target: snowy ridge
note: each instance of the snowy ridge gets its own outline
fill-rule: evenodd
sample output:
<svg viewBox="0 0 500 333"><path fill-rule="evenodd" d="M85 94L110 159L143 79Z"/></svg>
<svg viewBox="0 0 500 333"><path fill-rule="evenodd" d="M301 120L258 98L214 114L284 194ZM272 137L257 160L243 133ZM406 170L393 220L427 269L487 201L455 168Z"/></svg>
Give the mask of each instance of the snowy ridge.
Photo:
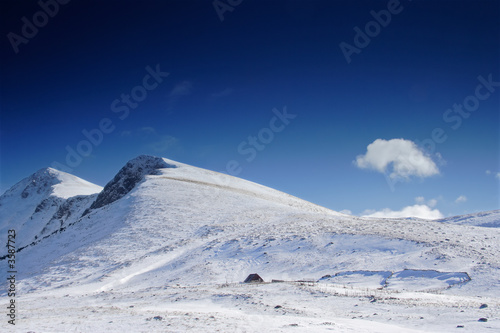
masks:
<svg viewBox="0 0 500 333"><path fill-rule="evenodd" d="M80 196L90 196L101 191L102 187L93 184L70 174L50 168L46 168L38 171L32 175L20 181L0 196L0 235L7 235L7 230L14 229L20 234L17 240L17 247L20 248L26 246L40 237L56 230L61 226L51 227L47 224L65 203L73 197Z"/></svg>
<svg viewBox="0 0 500 333"><path fill-rule="evenodd" d="M118 173L114 178L114 179L107 184L91 206L90 209L95 209L100 208L121 198L131 191L137 184L143 180L146 175L158 174L160 168L172 168L176 166L166 163L163 158L142 155L128 162Z"/></svg>
<svg viewBox="0 0 500 333"><path fill-rule="evenodd" d="M359 218L338 213L264 186L241 179L157 157L141 156L126 164L99 194L74 196L55 207L43 207L37 214L47 213L49 230L59 229L20 253L18 287L25 300L31 304L24 328L34 330L44 327L48 331L99 331L103 329L78 317L73 320L67 308L76 309L83 316L108 323L107 331L187 331L255 332L265 328L272 332L282 332L297 324L301 331L411 331L447 331L463 321L478 331L487 327L474 325L480 315L498 319L500 259L500 229L416 219ZM64 316L65 320L44 321L44 297L57 300L55 316ZM289 282L283 284L239 285L251 273L257 273L267 281L275 279ZM500 328L500 322L491 320L488 324L493 330ZM92 312L94 305L99 303L105 310ZM482 302L489 302L488 310L478 309ZM299 280L313 281L311 285L293 282ZM5 286L0 286L0 295L5 295ZM421 293L430 290L440 295ZM436 312L444 314L436 319ZM429 321L419 317L435 318Z"/></svg>
<svg viewBox="0 0 500 333"><path fill-rule="evenodd" d="M440 219L436 221L441 222L463 225L475 226L493 228L500 228L500 210L493 210L495 211L490 211L459 216L456 216Z"/></svg>

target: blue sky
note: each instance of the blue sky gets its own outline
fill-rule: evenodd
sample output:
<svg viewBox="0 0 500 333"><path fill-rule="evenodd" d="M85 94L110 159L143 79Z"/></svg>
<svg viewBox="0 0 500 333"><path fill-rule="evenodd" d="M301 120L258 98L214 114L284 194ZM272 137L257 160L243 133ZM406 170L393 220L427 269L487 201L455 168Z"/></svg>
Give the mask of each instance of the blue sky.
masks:
<svg viewBox="0 0 500 333"><path fill-rule="evenodd" d="M500 5L498 1L215 1L40 1L1 1L2 45L1 49L0 192L39 169L55 165L87 180L103 186L129 160L142 153L160 156L204 168L232 173L338 211L346 210L356 215L376 214L390 216L405 214L433 217L499 209L500 165L499 161L500 51Z"/></svg>

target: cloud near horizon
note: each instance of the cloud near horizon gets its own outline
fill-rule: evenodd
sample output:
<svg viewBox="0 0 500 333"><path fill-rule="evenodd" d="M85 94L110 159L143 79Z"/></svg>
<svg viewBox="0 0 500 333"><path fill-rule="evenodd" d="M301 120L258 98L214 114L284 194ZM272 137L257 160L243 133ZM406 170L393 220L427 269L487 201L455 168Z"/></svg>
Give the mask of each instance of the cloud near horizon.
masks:
<svg viewBox="0 0 500 333"><path fill-rule="evenodd" d="M426 219L434 219L443 218L444 216L438 209L434 209L438 202L438 199L434 199L426 200L423 196L419 196L414 199L417 204L404 207L400 210L396 211L386 208L379 211L371 210L366 210L360 215L363 217L390 218L397 218L416 217Z"/></svg>
<svg viewBox="0 0 500 333"><path fill-rule="evenodd" d="M426 205L432 208L436 206L438 201L438 199L431 199L429 200L428 200ZM415 202L418 204L425 204L426 199L422 196L420 196L415 198Z"/></svg>
<svg viewBox="0 0 500 333"><path fill-rule="evenodd" d="M344 210L339 211L340 213L349 215L353 215L352 211L348 209L342 209Z"/></svg>
<svg viewBox="0 0 500 333"><path fill-rule="evenodd" d="M496 179L500 180L500 172L491 172L490 170L486 170L486 175L490 175L493 174L493 175Z"/></svg>
<svg viewBox="0 0 500 333"><path fill-rule="evenodd" d="M426 219L437 219L445 217L438 209L433 209L427 205L423 204L416 204L414 205L405 207L398 211L394 211L388 208L386 208L380 211L365 211L363 217L388 218L399 218L414 217Z"/></svg>
<svg viewBox="0 0 500 333"><path fill-rule="evenodd" d="M368 145L366 154L357 156L354 163L358 168L365 169L372 169L384 174L386 173L388 168L392 165L392 171L388 176L393 179L398 178L409 179L410 176L416 176L422 178L429 177L440 173L438 168L432 159L428 156L411 140L399 139L383 140L385 139L377 139Z"/></svg>

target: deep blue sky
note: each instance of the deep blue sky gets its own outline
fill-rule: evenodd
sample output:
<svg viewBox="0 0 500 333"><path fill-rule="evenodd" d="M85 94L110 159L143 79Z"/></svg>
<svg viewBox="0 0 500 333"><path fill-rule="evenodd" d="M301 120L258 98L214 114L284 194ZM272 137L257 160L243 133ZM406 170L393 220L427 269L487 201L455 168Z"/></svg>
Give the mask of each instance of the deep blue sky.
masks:
<svg viewBox="0 0 500 333"><path fill-rule="evenodd" d="M418 203L440 211L445 216L500 208L499 117L500 87L480 88L481 96L489 94L466 119L449 121L442 119L447 110L475 93L479 76L500 82L500 1L400 1L387 25L374 32L369 44L352 55L349 64L338 44L344 42L354 46L355 26L365 31L365 25L374 19L370 12L385 10L392 1L244 1L224 13L221 21L211 1L73 1L59 6L58 12L44 24L40 5L35 1L1 1L1 73L0 192L39 169L57 162L66 165L67 146L76 149L79 142L86 139L81 130L97 129L102 119L109 119L114 130L103 135L102 142L91 146L92 154L70 168L72 174L103 186L128 160L140 154L156 155L216 171L224 171L228 161L236 160L241 168L239 176L277 189L338 211L349 210L356 215L387 208L395 212ZM384 172L358 167L354 162L376 140L403 139L417 144L431 137L434 128L441 128L448 139L421 155L439 169L439 174L388 179L393 164ZM124 112L113 112L111 104L123 94L140 93L147 66L169 73L157 86L152 78L147 84L156 87L123 119L119 118ZM34 15L39 21L38 33L17 46L16 54L8 33L22 35L23 17L32 23ZM274 107L281 113L285 106L288 113L297 116L267 140ZM267 142L250 162L248 137L260 133ZM115 107L127 105L119 100Z"/></svg>

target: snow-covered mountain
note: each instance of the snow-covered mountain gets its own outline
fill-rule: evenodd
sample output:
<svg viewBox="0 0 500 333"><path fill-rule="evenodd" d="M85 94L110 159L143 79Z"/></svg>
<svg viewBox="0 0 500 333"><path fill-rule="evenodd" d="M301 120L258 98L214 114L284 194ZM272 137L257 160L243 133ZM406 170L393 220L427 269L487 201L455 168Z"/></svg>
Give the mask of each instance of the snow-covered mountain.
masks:
<svg viewBox="0 0 500 333"><path fill-rule="evenodd" d="M79 210L95 200L95 194L100 192L102 188L70 174L50 168L40 170L19 182L0 196L0 235L7 235L7 230L15 229L18 234L16 241L17 248L21 248L64 227L70 217L75 218L79 217Z"/></svg>
<svg viewBox="0 0 500 333"><path fill-rule="evenodd" d="M485 227L494 228L500 228L500 210L491 211L469 214L460 216L456 216L440 219L436 221L455 224Z"/></svg>
<svg viewBox="0 0 500 333"><path fill-rule="evenodd" d="M499 321L477 324L478 309L482 302L489 302L488 310L480 309L491 318L498 315L500 287L498 280L500 269L500 229L481 227L481 216L477 213L473 225L456 224L462 217L439 221L412 219L379 219L348 216L249 181L158 157L140 156L127 163L103 189L67 174L50 169L39 172L15 185L0 198L1 233L7 238L6 229L15 229L22 244L33 243L19 252L17 286L32 315L25 315L25 329L44 327L49 331L124 331L185 331L191 329L199 331L279 331L296 322L307 331L323 331L335 327L341 331L402 331L401 326L418 330L447 330L435 316L436 311L445 311L442 319L448 325L458 318L478 330L488 327L500 328ZM239 285L251 273L258 273L266 281L281 280L286 282L251 286ZM88 323L81 317L73 319L67 308L78 309L84 318L97 318L115 323L104 328ZM57 300L56 320L42 320L48 298ZM356 311L343 309L361 302L363 307L361 319L347 323ZM412 317L416 310L403 310L409 304L434 320L425 321ZM487 213L488 227L498 222L496 211ZM463 315L453 309L459 306L474 308ZM99 304L107 310L97 310L89 304ZM58 316L66 316L59 326ZM1 285L0 294L5 295L5 287ZM403 319L395 313L407 313Z"/></svg>

